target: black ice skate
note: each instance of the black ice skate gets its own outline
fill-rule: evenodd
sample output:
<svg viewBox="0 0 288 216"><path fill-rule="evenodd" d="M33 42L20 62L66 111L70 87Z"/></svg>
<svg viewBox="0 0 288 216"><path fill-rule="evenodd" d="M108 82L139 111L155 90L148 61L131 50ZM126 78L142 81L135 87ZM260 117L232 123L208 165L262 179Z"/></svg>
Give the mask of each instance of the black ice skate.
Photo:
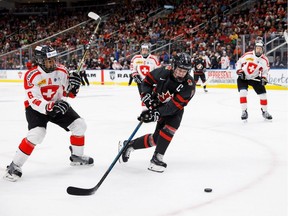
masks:
<svg viewBox="0 0 288 216"><path fill-rule="evenodd" d="M163 163L163 155L160 154L155 152L151 160L150 161L150 167L149 165L148 170L150 170L156 172L162 173L166 169L167 165L164 161Z"/></svg>
<svg viewBox="0 0 288 216"><path fill-rule="evenodd" d="M262 107L261 109L263 118L267 120L272 120L272 116L266 111L263 111Z"/></svg>
<svg viewBox="0 0 288 216"><path fill-rule="evenodd" d="M3 178L10 181L14 182L18 180L22 176L22 172L21 168L12 162L9 166L7 166L6 172Z"/></svg>
<svg viewBox="0 0 288 216"><path fill-rule="evenodd" d="M70 165L73 166L92 166L94 165L94 161L93 158L86 156L82 155L84 156L78 156L74 155L72 151L72 147L70 146L69 148L71 152L70 161L71 161Z"/></svg>
<svg viewBox="0 0 288 216"><path fill-rule="evenodd" d="M135 150L134 149L132 146L128 146L123 152L119 159L119 163L124 163L128 162L128 161L130 157L130 153ZM118 151L119 153L125 144L126 146L127 140L123 141L119 141L118 146ZM127 145L131 145L131 141L130 143Z"/></svg>
<svg viewBox="0 0 288 216"><path fill-rule="evenodd" d="M241 119L245 121L248 119L248 114L247 110L243 110L242 112Z"/></svg>

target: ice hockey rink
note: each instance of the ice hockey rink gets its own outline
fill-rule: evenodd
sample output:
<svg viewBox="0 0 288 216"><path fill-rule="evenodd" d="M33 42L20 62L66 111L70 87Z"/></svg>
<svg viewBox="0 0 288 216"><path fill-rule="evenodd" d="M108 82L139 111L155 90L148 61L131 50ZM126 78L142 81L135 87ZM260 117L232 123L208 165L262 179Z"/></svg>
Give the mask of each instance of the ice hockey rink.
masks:
<svg viewBox="0 0 288 216"><path fill-rule="evenodd" d="M71 105L87 121L86 144L85 154L93 157L95 161L94 167L70 167L69 162L69 134L54 124L48 124L47 134L42 144L36 147L32 155L22 168L23 176L18 182L9 182L2 179L6 166L10 163L21 140L26 136L27 128L24 110L24 91L21 83L0 83L1 134L0 141L0 216L26 215L31 216L139 216L210 216L214 215L229 216L287 216L287 191L288 97L288 91L280 90L268 90L268 99L269 111L273 117L273 122L267 122L262 118L258 97L253 90L249 90L248 99L249 118L247 123L243 123L240 118L241 113L237 89L224 89L208 88L209 92L205 94L201 88L197 88L196 94L185 110L182 123L167 151L164 160L168 165L166 171L161 174L146 170L155 149L140 150L132 152L129 162L125 164L117 163L95 194L91 196L81 197L67 195L66 190L68 186L91 188L97 184L117 155L118 141L127 139L138 124L137 117L141 111L139 96L135 86L119 86L115 85L82 87L77 98L68 100ZM135 137L154 131L155 123L149 123L141 126ZM204 188L213 188L211 193L204 192Z"/></svg>

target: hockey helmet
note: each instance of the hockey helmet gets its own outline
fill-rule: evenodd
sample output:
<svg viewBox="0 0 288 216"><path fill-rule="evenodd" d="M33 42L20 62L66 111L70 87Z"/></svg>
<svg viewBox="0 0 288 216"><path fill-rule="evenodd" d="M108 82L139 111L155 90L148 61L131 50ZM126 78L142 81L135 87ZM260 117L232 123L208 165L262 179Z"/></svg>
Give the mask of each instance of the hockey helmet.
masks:
<svg viewBox="0 0 288 216"><path fill-rule="evenodd" d="M263 38L261 37L257 37L255 41L255 45L254 52L257 57L260 57L264 52L264 45ZM259 46L260 48L260 49L258 48Z"/></svg>
<svg viewBox="0 0 288 216"><path fill-rule="evenodd" d="M55 62L51 64L52 63L47 64L46 60L55 60L55 57L58 55L56 50L50 46L48 45L40 45L35 48L34 57L37 64L47 73L53 72L55 70L56 66Z"/></svg>
<svg viewBox="0 0 288 216"><path fill-rule="evenodd" d="M151 51L151 44L149 43L144 43L141 45L140 54L145 58L147 58Z"/></svg>
<svg viewBox="0 0 288 216"><path fill-rule="evenodd" d="M173 63L173 69L176 69L178 67L182 69L188 70L188 72L190 71L192 67L192 63L191 56L189 54L182 52L184 53L176 53L178 54L174 56Z"/></svg>
<svg viewBox="0 0 288 216"><path fill-rule="evenodd" d="M192 68L192 61L191 56L186 53L178 53L175 57L174 55L173 64L173 73L172 73L174 78L179 82L183 82L190 72Z"/></svg>

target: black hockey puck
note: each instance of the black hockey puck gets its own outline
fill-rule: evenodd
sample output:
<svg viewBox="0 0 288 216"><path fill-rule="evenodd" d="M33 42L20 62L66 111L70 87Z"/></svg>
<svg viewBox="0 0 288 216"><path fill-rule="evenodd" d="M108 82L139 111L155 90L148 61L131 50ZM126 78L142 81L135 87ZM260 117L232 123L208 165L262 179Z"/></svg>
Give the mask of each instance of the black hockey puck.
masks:
<svg viewBox="0 0 288 216"><path fill-rule="evenodd" d="M209 193L213 191L212 190L211 188L205 188L204 191Z"/></svg>

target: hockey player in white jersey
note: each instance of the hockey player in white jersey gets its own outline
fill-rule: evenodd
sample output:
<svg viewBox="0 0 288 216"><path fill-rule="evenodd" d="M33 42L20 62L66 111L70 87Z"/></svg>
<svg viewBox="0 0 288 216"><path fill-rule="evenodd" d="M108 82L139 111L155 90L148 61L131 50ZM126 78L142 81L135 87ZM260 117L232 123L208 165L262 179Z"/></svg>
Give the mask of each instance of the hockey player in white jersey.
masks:
<svg viewBox="0 0 288 216"><path fill-rule="evenodd" d="M259 95L262 114L263 117L268 120L272 120L272 116L268 113L267 108L267 97L265 85L268 83L267 79L268 73L270 69L268 58L264 54L264 44L262 38L258 37L255 42L255 47L253 51L246 52L236 63L236 72L238 76L237 83L238 90L240 98L240 101L242 112L241 120L247 120L248 116L247 107L247 103L248 85L252 86L258 97Z"/></svg>
<svg viewBox="0 0 288 216"><path fill-rule="evenodd" d="M148 43L143 43L140 50L140 54L134 56L131 61L130 68L131 72L131 76L133 79L137 84L140 95L141 93L141 85L142 81L146 76L149 73L153 70L161 66L159 61L157 57L154 55L150 54L151 49L151 45Z"/></svg>
<svg viewBox="0 0 288 216"><path fill-rule="evenodd" d="M86 123L73 109L65 99L65 98L70 97L74 98L78 92L81 84L81 77L76 73L69 74L65 67L56 63L57 51L50 46L42 45L35 48L35 60L38 66L27 71L24 77L24 87L26 94L25 106L26 118L28 125L28 132L25 138L23 138L19 145L18 149L11 163L7 168L3 178L12 181L17 181L22 175L22 170L21 168L33 151L36 145L41 144L46 134L47 123L51 122L61 127L67 131L71 132L69 148L71 152L70 160L72 165L93 165L93 158L84 155L84 134L86 130ZM54 141L57 142L57 137Z"/></svg>

